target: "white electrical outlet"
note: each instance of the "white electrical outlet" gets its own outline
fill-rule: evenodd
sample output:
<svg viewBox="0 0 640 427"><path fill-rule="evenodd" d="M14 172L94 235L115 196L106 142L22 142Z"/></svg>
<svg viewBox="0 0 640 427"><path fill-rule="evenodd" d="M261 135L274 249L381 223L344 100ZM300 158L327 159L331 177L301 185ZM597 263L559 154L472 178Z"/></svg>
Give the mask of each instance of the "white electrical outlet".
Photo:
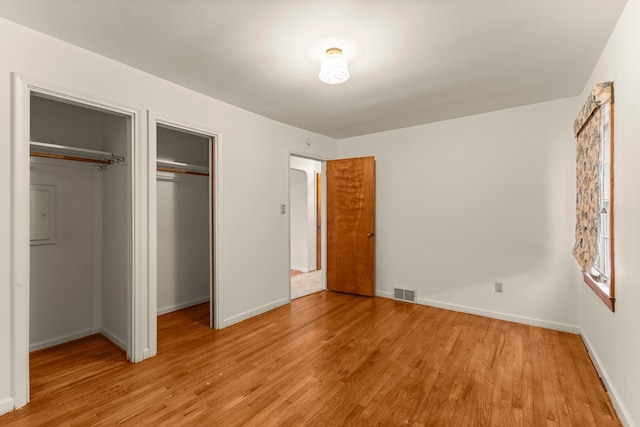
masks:
<svg viewBox="0 0 640 427"><path fill-rule="evenodd" d="M501 282L495 282L495 292L502 293L503 293L503 283Z"/></svg>

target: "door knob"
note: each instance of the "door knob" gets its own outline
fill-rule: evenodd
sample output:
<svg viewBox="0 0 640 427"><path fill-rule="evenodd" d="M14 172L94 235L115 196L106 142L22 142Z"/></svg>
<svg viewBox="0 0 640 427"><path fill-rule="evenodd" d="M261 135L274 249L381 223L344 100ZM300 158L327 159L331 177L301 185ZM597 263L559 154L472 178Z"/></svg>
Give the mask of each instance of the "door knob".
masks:
<svg viewBox="0 0 640 427"><path fill-rule="evenodd" d="M367 235L368 238L373 237L375 234L371 232L368 232Z"/></svg>

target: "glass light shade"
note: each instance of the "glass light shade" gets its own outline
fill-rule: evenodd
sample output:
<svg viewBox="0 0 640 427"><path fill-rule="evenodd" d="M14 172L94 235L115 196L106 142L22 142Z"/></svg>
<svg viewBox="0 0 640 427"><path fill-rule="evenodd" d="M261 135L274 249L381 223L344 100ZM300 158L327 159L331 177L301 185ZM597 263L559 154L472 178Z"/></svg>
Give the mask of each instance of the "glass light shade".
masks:
<svg viewBox="0 0 640 427"><path fill-rule="evenodd" d="M327 54L322 59L320 68L319 79L325 83L330 84L338 84L342 83L348 79L350 75L348 70L347 59L346 57L342 55L342 51L337 48L332 48L327 50Z"/></svg>

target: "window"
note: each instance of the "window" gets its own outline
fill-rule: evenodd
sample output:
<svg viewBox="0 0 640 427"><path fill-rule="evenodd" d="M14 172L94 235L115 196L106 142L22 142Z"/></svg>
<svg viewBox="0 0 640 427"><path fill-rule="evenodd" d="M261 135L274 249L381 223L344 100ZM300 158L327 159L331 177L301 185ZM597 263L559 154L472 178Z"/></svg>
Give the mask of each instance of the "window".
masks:
<svg viewBox="0 0 640 427"><path fill-rule="evenodd" d="M610 123L609 112L610 108L609 104L605 104L601 107L600 151L599 184L598 229L597 252L597 256L591 273L594 278L599 278L599 282L608 287L611 276L611 261L610 210L610 153Z"/></svg>
<svg viewBox="0 0 640 427"><path fill-rule="evenodd" d="M583 270L584 280L610 309L614 312L614 301L613 211L613 82L606 82L595 86L574 124L577 139L576 242L573 253Z"/></svg>

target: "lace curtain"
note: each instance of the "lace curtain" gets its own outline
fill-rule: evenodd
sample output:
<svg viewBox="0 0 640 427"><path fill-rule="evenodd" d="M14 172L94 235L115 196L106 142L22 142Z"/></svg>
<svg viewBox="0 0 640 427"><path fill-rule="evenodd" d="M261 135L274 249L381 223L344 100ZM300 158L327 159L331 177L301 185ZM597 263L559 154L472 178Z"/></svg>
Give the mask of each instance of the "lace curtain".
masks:
<svg viewBox="0 0 640 427"><path fill-rule="evenodd" d="M576 217L575 240L573 251L574 256L584 271L589 272L596 261L597 253L599 194L599 174L601 143L600 139L601 117L600 105L612 102L613 88L612 82L604 82L595 86L574 122L574 131L577 138L576 181Z"/></svg>

